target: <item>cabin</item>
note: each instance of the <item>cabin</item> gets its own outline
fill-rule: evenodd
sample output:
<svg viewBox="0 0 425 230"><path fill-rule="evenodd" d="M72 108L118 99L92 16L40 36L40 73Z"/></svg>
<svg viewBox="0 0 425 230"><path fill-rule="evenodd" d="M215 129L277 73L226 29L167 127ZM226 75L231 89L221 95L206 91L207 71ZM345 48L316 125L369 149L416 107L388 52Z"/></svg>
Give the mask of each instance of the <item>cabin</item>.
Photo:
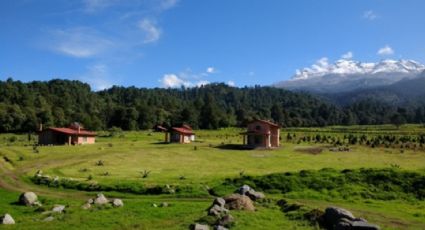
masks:
<svg viewBox="0 0 425 230"><path fill-rule="evenodd" d="M275 148L279 147L280 143L280 126L272 122L264 120L257 119L247 124L247 131L242 133L243 137L243 144L248 147L253 148Z"/></svg>
<svg viewBox="0 0 425 230"><path fill-rule="evenodd" d="M95 143L96 133L85 129L79 123L75 122L68 127L51 127L43 130L42 125L38 133L38 143L41 145L74 145L93 144Z"/></svg>
<svg viewBox="0 0 425 230"><path fill-rule="evenodd" d="M173 127L168 130L165 135L165 141L169 143L190 143L193 141L195 141L195 134L190 126L186 125L183 125L179 127Z"/></svg>

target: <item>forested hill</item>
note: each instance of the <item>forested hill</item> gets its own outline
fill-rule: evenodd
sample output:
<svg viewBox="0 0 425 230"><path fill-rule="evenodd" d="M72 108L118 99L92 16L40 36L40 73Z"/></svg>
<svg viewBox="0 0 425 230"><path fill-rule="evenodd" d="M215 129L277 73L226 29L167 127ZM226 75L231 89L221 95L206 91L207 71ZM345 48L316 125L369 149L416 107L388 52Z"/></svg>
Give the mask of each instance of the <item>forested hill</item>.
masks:
<svg viewBox="0 0 425 230"><path fill-rule="evenodd" d="M224 84L212 84L196 88L167 89L157 88L153 89L129 87L115 87L99 92L92 92L89 85L78 81L62 80L53 80L46 82L37 81L26 83L10 79L0 82L0 132L14 132L35 131L41 122L45 126L65 126L74 121L79 121L87 128L95 130L107 129L111 127L120 127L125 130L149 129L155 124L173 125L185 122L196 128L211 129L232 126L242 126L248 121L254 118L270 119L284 126L319 126L340 124L344 125L359 124L373 124L409 122L414 123L424 122L425 112L425 105L412 105L404 107L394 107L377 101L369 100L360 101L343 108L305 93L297 93L271 87L262 87L258 86L241 88L230 87Z"/></svg>

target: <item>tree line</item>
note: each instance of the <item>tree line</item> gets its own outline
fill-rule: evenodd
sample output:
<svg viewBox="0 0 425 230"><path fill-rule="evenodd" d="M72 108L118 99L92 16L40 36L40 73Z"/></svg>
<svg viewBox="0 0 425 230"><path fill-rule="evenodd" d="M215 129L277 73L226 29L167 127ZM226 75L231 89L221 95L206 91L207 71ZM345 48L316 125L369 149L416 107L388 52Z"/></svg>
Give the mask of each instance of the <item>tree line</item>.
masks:
<svg viewBox="0 0 425 230"><path fill-rule="evenodd" d="M399 125L407 122L412 123L421 123L425 121L425 104L416 102L402 107L390 105L372 98L344 106L340 106L310 94L269 87L256 86L239 88L220 83L206 85L201 87L170 89L158 88L114 87L98 92L93 92L88 84L79 81L65 80L36 81L25 83L11 79L0 81L0 132L24 132L37 130L41 123L44 127L55 126L65 126L74 121L81 122L86 128L94 130L103 130L118 126L124 130L136 130L152 128L156 124L161 124L167 126L186 123L197 129L216 129L221 127L238 126L243 126L249 121L255 118L271 120L285 127L301 127L335 125L376 124L393 123Z"/></svg>

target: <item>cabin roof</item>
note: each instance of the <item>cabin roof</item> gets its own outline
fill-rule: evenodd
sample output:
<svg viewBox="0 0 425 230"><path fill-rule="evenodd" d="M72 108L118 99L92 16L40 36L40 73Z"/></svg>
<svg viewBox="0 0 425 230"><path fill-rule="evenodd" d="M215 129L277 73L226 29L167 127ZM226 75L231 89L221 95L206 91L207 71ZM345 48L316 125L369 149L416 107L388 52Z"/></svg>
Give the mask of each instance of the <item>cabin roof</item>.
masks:
<svg viewBox="0 0 425 230"><path fill-rule="evenodd" d="M52 127L47 129L47 130L51 130L57 132L70 135L85 136L96 136L96 132L89 131L82 129L79 131L75 129L69 128L65 128Z"/></svg>
<svg viewBox="0 0 425 230"><path fill-rule="evenodd" d="M192 135L194 134L192 130L190 129L188 129L184 127L172 127L172 129L171 127L172 131L179 132L177 133L183 134Z"/></svg>
<svg viewBox="0 0 425 230"><path fill-rule="evenodd" d="M279 127L277 128L281 127L279 125L274 123L270 121L260 119L256 119L253 121L249 123L258 122L259 122L270 125L270 126Z"/></svg>

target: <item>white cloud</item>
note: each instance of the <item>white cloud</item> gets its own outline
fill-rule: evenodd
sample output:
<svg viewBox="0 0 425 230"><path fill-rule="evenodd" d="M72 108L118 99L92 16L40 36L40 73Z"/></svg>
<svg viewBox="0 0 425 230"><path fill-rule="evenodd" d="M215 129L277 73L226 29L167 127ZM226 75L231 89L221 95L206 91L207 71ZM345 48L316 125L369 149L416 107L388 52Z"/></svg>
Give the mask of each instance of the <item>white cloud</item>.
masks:
<svg viewBox="0 0 425 230"><path fill-rule="evenodd" d="M367 19L368 20L375 20L377 17L376 13L374 11L370 10L366 11L363 13L363 18Z"/></svg>
<svg viewBox="0 0 425 230"><path fill-rule="evenodd" d="M142 30L144 34L144 38L143 43L151 43L156 41L160 38L161 32L161 31L156 25L154 22L148 19L142 19L138 24L139 29L141 29Z"/></svg>
<svg viewBox="0 0 425 230"><path fill-rule="evenodd" d="M160 6L162 10L167 10L172 8L177 5L177 4L179 0L163 0L160 2Z"/></svg>
<svg viewBox="0 0 425 230"><path fill-rule="evenodd" d="M206 69L206 73L212 74L210 73L215 73L215 68L213 67L209 67Z"/></svg>
<svg viewBox="0 0 425 230"><path fill-rule="evenodd" d="M378 55L382 55L383 56L388 55L392 55L394 54L394 50L388 45L387 45L384 47L380 48L377 52Z"/></svg>
<svg viewBox="0 0 425 230"><path fill-rule="evenodd" d="M235 82L230 80L230 81L227 82L227 85L234 87L235 86Z"/></svg>
<svg viewBox="0 0 425 230"><path fill-rule="evenodd" d="M186 81L181 78L175 74L164 74L163 78L160 81L163 87L168 88L174 88L184 86L189 86L192 84L188 81Z"/></svg>
<svg viewBox="0 0 425 230"><path fill-rule="evenodd" d="M342 59L352 59L353 57L353 53L350 51L346 53L341 56Z"/></svg>
<svg viewBox="0 0 425 230"><path fill-rule="evenodd" d="M94 30L89 28L82 27L73 28L64 30L56 30L51 32L51 41L48 45L50 49L65 55L80 58L85 58L92 57L104 52L109 48L113 47L113 42L105 38L100 35Z"/></svg>
<svg viewBox="0 0 425 230"><path fill-rule="evenodd" d="M94 64L96 65L89 66L87 72L78 77L80 80L86 82L91 85L92 88L96 91L103 90L109 88L113 86L109 72L108 68L106 65L102 64Z"/></svg>

